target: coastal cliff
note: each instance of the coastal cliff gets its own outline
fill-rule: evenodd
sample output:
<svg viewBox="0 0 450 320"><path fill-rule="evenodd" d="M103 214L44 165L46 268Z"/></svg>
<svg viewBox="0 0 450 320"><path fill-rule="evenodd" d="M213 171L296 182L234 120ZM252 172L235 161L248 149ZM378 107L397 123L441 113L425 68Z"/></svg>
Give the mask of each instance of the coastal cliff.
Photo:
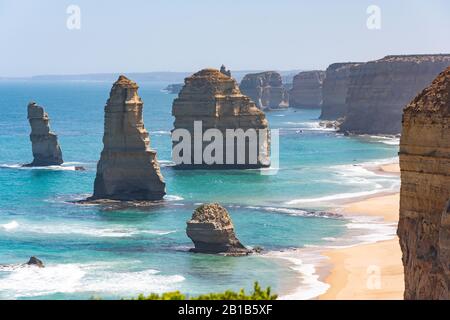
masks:
<svg viewBox="0 0 450 320"><path fill-rule="evenodd" d="M256 104L258 108L263 109L269 108L274 109L287 106L289 100L288 93L283 84L281 75L277 72L271 71L249 74L248 74L243 78L240 84L240 89L242 93L250 97Z"/></svg>
<svg viewBox="0 0 450 320"><path fill-rule="evenodd" d="M388 56L382 59L358 65L351 69L350 82L346 103L348 108L345 121L341 126L341 131L346 131L358 134L398 134L401 130L401 119L403 107L431 82L437 75L450 65L450 55L405 55L403 56Z"/></svg>
<svg viewBox="0 0 450 320"><path fill-rule="evenodd" d="M336 63L331 65L327 68L322 90L323 98L322 110L320 119L325 120L334 120L345 117L347 113L347 107L346 100L350 82L350 73L352 68L359 65L359 63Z"/></svg>
<svg viewBox="0 0 450 320"><path fill-rule="evenodd" d="M161 200L165 194L165 186L156 157L156 152L150 149L150 142L149 135L145 128L142 115L143 103L137 92L138 85L124 76L120 76L111 89L110 96L105 107L105 117L103 142L104 146L98 166L94 186L94 196L90 199L135 200Z"/></svg>
<svg viewBox="0 0 450 320"><path fill-rule="evenodd" d="M34 159L32 163L25 165L26 167L61 165L63 162L61 149L56 134L50 131L50 124L49 126L50 119L42 106L38 106L34 101L28 104L28 118L31 128L30 139L32 143L32 151Z"/></svg>
<svg viewBox="0 0 450 320"><path fill-rule="evenodd" d="M172 114L175 118L173 136L180 128L188 131L193 139L187 145L188 150L177 151L178 146L182 145L186 141L173 142L173 156L182 158L180 163L174 159L176 164L175 168L206 169L241 169L266 167L270 165L270 138L268 132L268 122L263 111L259 110L250 98L242 94L235 80L227 75L215 69L204 69L185 79L185 84L178 97L173 103ZM215 134L221 135L213 141L220 144L211 163L201 156L210 149L210 145L204 141L196 141L197 135L195 128L195 124L200 124L201 134L209 129L216 129ZM234 144L234 148L230 151L227 145L228 141L221 140L227 135L228 128L233 131L239 129L245 131L252 129L256 137L253 142L238 142ZM196 156L198 152L197 145L201 147L200 160Z"/></svg>
<svg viewBox="0 0 450 320"><path fill-rule="evenodd" d="M405 269L405 299L450 299L450 205L449 201L450 197L450 67L436 78L434 82L414 99L404 110L403 121L403 129L400 147L401 186L400 217L398 233L403 254L403 262Z"/></svg>
<svg viewBox="0 0 450 320"><path fill-rule="evenodd" d="M293 86L289 93L289 106L297 108L321 108L323 98L322 91L323 82L325 77L325 71L308 71L306 72L301 72L293 78Z"/></svg>

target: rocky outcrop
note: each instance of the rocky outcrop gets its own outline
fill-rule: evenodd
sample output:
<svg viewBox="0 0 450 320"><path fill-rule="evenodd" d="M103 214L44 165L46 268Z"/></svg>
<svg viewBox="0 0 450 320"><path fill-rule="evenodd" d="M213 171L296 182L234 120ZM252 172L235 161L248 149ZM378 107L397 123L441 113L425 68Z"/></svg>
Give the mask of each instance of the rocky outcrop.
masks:
<svg viewBox="0 0 450 320"><path fill-rule="evenodd" d="M281 75L277 72L271 71L267 71L267 72L248 74L243 78L240 84L240 89L242 93L248 96L256 103L257 107L263 110L268 108L275 109L288 106L289 96L287 90L284 88Z"/></svg>
<svg viewBox="0 0 450 320"><path fill-rule="evenodd" d="M200 253L206 253L215 254L220 253L230 255L246 255L252 252L244 247L236 237L233 224L227 210L218 204L208 204L198 207L193 214L192 219L187 222L187 227L186 232L188 237L194 242L195 248L190 251Z"/></svg>
<svg viewBox="0 0 450 320"><path fill-rule="evenodd" d="M44 268L44 263L39 259L33 256L29 260L26 264L26 265L39 267L40 268Z"/></svg>
<svg viewBox="0 0 450 320"><path fill-rule="evenodd" d="M124 76L120 76L114 84L110 93L110 97L105 107L105 117L103 142L104 146L97 169L92 200L100 199L125 200L161 200L165 194L165 185L156 156L156 152L150 148L150 142L149 135L144 126L142 113L143 103L137 92L138 85Z"/></svg>
<svg viewBox="0 0 450 320"><path fill-rule="evenodd" d="M350 83L346 102L348 109L345 121L341 126L341 130L359 134L396 134L401 132L401 118L403 107L431 82L437 75L450 65L450 55L410 55L406 56L388 56L380 60L370 62L351 68Z"/></svg>
<svg viewBox="0 0 450 320"><path fill-rule="evenodd" d="M440 74L436 80L413 100L404 110L403 121L403 129L400 147L401 184L400 217L398 233L403 254L403 262L405 269L405 299L450 299L450 205L448 201L450 197L450 67L444 73Z"/></svg>
<svg viewBox="0 0 450 320"><path fill-rule="evenodd" d="M325 78L323 82L323 101L320 119L327 120L334 120L342 118L347 114L347 107L346 100L350 82L350 73L352 68L359 65L359 63L336 63L331 65L327 68Z"/></svg>
<svg viewBox="0 0 450 320"><path fill-rule="evenodd" d="M41 106L38 106L34 101L28 104L28 118L31 128L30 139L32 143L32 151L34 159L32 163L25 165L26 167L61 165L63 162L61 149L59 145L57 135L50 131L49 119L48 115Z"/></svg>
<svg viewBox="0 0 450 320"><path fill-rule="evenodd" d="M190 169L241 169L266 167L270 165L270 140L268 130L268 122L263 111L259 110L249 97L242 94L235 80L215 69L204 69L185 79L185 85L173 105L172 113L175 118L173 136L184 129L190 133L190 140L186 145L184 139L180 142L173 141L173 157L176 164L175 168ZM214 162L208 161L203 156L211 147L210 142L202 141L202 133L215 128L222 137L213 140L223 144L216 149ZM228 130L236 130L241 129L246 132L253 131L255 138L250 142L246 140L242 141L238 139L234 144L232 140L226 139ZM182 146L182 141L186 149L180 153L178 147ZM200 133L196 129L195 124L200 124ZM181 158L176 160L176 156Z"/></svg>
<svg viewBox="0 0 450 320"><path fill-rule="evenodd" d="M184 84L180 83L182 84L171 84L167 86L164 90L165 91L171 94L178 94L181 90Z"/></svg>
<svg viewBox="0 0 450 320"><path fill-rule="evenodd" d="M222 65L220 69L220 72L225 75L229 77L231 77L231 71L226 69L225 65Z"/></svg>
<svg viewBox="0 0 450 320"><path fill-rule="evenodd" d="M322 87L325 76L325 71L308 71L306 72L301 72L293 78L293 86L289 93L289 106L297 108L320 108L322 104L323 97L322 96Z"/></svg>

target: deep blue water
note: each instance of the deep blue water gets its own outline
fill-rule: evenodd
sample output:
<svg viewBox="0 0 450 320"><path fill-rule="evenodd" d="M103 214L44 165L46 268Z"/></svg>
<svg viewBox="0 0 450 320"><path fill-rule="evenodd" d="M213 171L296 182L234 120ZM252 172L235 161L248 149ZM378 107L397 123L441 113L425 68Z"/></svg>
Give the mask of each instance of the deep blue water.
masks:
<svg viewBox="0 0 450 320"><path fill-rule="evenodd" d="M329 210L337 199L398 188L397 178L375 175L360 164L394 158L398 148L393 141L375 137L346 137L318 127L318 110L285 110L267 113L271 128L280 129L280 169L276 175L261 175L259 170L229 171L174 171L169 165L171 157L170 131L172 127L171 105L175 96L161 92L167 83L142 83L139 93L144 101L144 120L151 137L151 147L157 150L168 192L166 204L150 209L105 210L101 207L75 205L69 201L88 197L92 192L96 163L102 148L103 110L112 84L101 82L49 82L18 81L0 83L0 260L0 264L12 264L24 262L33 254L46 262L46 269L0 267L0 299L17 298L85 299L94 296L109 298L128 297L141 293L181 290L193 294L230 289L251 288L254 281L281 291L298 277L298 272L282 261L265 256L242 257L238 258L195 254L188 252L192 244L185 234L185 225L198 203L219 202L227 206L235 225L238 236L245 245L265 247L267 253L326 243L325 238L340 237L346 233L346 220L339 218L328 218L306 215L304 211ZM45 107L51 119L52 130L58 134L65 162L65 168L45 169L22 169L17 167L32 160L26 109L28 102L32 100ZM88 168L85 172L71 170L76 164Z"/></svg>

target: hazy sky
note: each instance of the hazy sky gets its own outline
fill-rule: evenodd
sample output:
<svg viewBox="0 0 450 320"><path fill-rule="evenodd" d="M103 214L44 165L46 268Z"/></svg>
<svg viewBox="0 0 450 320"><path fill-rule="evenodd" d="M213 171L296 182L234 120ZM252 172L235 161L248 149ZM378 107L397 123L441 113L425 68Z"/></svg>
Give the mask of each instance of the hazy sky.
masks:
<svg viewBox="0 0 450 320"><path fill-rule="evenodd" d="M324 68L331 63L345 61L363 61L376 59L388 54L423 53L450 53L450 0L369 0L344 0L340 1L320 0L219 0L69 0L0 0L0 76L26 76L40 74L66 74L112 72L178 71L192 71L205 67L218 67L223 63L233 70L264 69L282 70ZM78 5L81 10L81 30L70 30L65 26L69 15L65 12L70 4ZM368 16L366 12L369 5L377 5L381 10L381 30L368 30L366 23Z"/></svg>

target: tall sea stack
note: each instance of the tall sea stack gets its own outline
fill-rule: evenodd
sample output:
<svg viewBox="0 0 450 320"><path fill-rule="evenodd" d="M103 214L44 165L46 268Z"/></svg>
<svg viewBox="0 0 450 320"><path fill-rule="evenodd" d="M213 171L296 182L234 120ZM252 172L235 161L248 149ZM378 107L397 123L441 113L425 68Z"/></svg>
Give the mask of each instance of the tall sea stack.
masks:
<svg viewBox="0 0 450 320"><path fill-rule="evenodd" d="M190 169L236 169L259 168L270 166L270 139L268 131L268 122L263 111L259 110L253 101L248 97L242 94L235 80L227 75L215 69L204 69L185 79L185 84L178 97L173 104L172 113L175 118L173 134L182 131L176 129L183 129L191 134L192 139L187 143L186 153L176 151L177 141L173 142L173 157L180 155L188 159L182 163L176 163L175 168ZM209 129L216 129L221 136L226 139L228 129L233 130L250 131L256 134L258 140L253 140L254 144L247 139L243 143L235 142L233 156L227 147L227 143L232 146L231 141L219 139L223 144L220 152L215 153L217 161L211 163L202 158L203 152L209 150L210 143L202 141L202 135ZM245 151L245 161L239 161L238 157L242 156L242 152L237 151L235 147L243 147ZM196 132L195 128L196 124L201 126L201 132Z"/></svg>
<svg viewBox="0 0 450 320"><path fill-rule="evenodd" d="M403 254L403 262L405 269L405 299L450 299L450 146L450 67L445 72L441 73L433 83L421 93L405 108L403 118L403 129L400 147L401 186L400 215L398 233Z"/></svg>
<svg viewBox="0 0 450 320"><path fill-rule="evenodd" d="M401 130L401 120L403 107L436 78L436 76L450 65L450 55L405 55L403 56L388 56L382 59L362 64L351 69L350 82L346 103L348 108L345 121L341 126L341 131L347 131L358 134L398 134Z"/></svg>
<svg viewBox="0 0 450 320"><path fill-rule="evenodd" d="M144 126L142 113L143 103L137 92L138 85L124 76L120 76L114 84L110 93L110 97L105 107L105 117L103 142L104 146L97 168L97 174L95 179L93 199L132 200L161 200L165 194L165 185L156 156L156 152L150 149L150 142L149 135Z"/></svg>
<svg viewBox="0 0 450 320"><path fill-rule="evenodd" d="M305 72L301 72L293 78L293 86L289 93L289 106L297 108L320 108L322 104L323 97L322 92L322 87L325 76L325 71L307 71Z"/></svg>
<svg viewBox="0 0 450 320"><path fill-rule="evenodd" d="M323 101L320 119L325 120L336 120L345 117L347 113L347 107L346 100L350 82L350 74L352 68L359 65L358 63L336 63L331 65L327 68L325 78L323 82Z"/></svg>
<svg viewBox="0 0 450 320"><path fill-rule="evenodd" d="M32 167L36 166L39 167L44 166L61 165L63 162L61 149L58 143L58 139L56 134L50 131L49 119L48 115L41 106L38 106L34 101L28 104L28 118L31 128L30 139L32 143L32 151L34 159L32 163L26 165L24 166Z"/></svg>
<svg viewBox="0 0 450 320"><path fill-rule="evenodd" d="M240 84L240 89L242 93L248 96L256 103L257 107L263 110L268 108L272 109L276 109L280 107L286 107L289 100L289 96L287 91L283 85L281 75L277 72L271 71L261 72L262 73L247 74L242 80Z"/></svg>

